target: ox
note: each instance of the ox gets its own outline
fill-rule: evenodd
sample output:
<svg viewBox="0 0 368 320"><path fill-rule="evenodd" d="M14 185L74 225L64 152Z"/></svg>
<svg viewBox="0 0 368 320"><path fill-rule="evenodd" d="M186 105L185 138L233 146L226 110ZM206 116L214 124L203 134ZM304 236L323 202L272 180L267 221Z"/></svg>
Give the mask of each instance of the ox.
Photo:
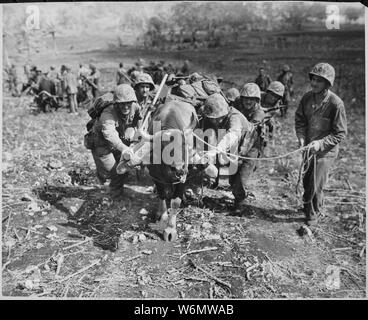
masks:
<svg viewBox="0 0 368 320"><path fill-rule="evenodd" d="M189 162L189 157L194 153L192 144L193 140L192 133L198 124L198 118L194 107L187 102L174 100L168 100L158 107L152 115L148 128L148 133L141 133L144 140L152 142L150 150L150 160L148 166L149 173L156 186L159 199L158 209L156 213L156 219L163 223L166 227L163 234L166 241L175 241L177 238L176 223L176 219L183 197ZM170 204L170 209L167 208L167 204Z"/></svg>

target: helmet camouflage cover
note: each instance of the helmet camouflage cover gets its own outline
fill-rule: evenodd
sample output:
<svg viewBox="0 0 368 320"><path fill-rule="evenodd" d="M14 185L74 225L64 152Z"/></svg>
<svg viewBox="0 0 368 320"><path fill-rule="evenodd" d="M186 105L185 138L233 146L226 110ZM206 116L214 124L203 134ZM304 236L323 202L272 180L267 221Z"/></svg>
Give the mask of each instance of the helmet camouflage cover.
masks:
<svg viewBox="0 0 368 320"><path fill-rule="evenodd" d="M254 83L246 83L241 90L240 95L240 96L244 97L253 98L258 98L260 101L261 97L261 93L260 89L258 85Z"/></svg>
<svg viewBox="0 0 368 320"><path fill-rule="evenodd" d="M226 91L225 95L228 100L234 102L236 98L240 96L239 90L236 88L231 88Z"/></svg>
<svg viewBox="0 0 368 320"><path fill-rule="evenodd" d="M309 71L309 76L311 79L312 75L315 75L321 77L328 81L331 86L333 86L334 81L335 77L335 71L333 67L330 64L326 63L317 63L312 69L310 73Z"/></svg>
<svg viewBox="0 0 368 320"><path fill-rule="evenodd" d="M282 98L284 94L285 90L285 88L283 84L281 82L277 81L272 81L268 87L267 87L266 91L268 91L272 92Z"/></svg>
<svg viewBox="0 0 368 320"><path fill-rule="evenodd" d="M208 118L219 118L228 114L229 112L229 106L225 99L221 94L217 93L215 93L208 97L205 102L203 107L202 110L203 115Z"/></svg>
<svg viewBox="0 0 368 320"><path fill-rule="evenodd" d="M137 74L134 86L134 89L136 89L139 84L149 84L150 86L150 90L153 90L155 87L154 83L151 76L149 74L145 73L140 73L138 74Z"/></svg>
<svg viewBox="0 0 368 320"><path fill-rule="evenodd" d="M132 87L128 84L121 84L116 87L114 94L114 98L115 102L136 102L137 100L135 93Z"/></svg>

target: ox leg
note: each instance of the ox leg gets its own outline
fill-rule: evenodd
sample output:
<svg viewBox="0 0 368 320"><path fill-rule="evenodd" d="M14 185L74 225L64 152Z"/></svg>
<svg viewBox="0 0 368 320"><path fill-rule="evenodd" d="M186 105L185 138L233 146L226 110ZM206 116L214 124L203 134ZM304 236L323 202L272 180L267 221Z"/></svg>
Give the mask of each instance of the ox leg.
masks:
<svg viewBox="0 0 368 320"><path fill-rule="evenodd" d="M180 206L182 199L178 197L176 198L171 200L171 206L169 210L168 220L167 223L167 227L164 231L164 240L167 241L176 241L178 237L176 227L176 219Z"/></svg>
<svg viewBox="0 0 368 320"><path fill-rule="evenodd" d="M166 204L165 196L165 192L164 187L162 184L157 184L155 183L156 186L159 199L159 203L157 212L156 213L156 220L160 220L160 222L165 223L168 219L168 212Z"/></svg>
<svg viewBox="0 0 368 320"><path fill-rule="evenodd" d="M184 188L185 188L185 184L180 184L174 189L173 199L171 199L171 203L168 216L167 227L164 231L164 240L167 241L176 241L178 237L176 227L176 218L179 211L183 196Z"/></svg>

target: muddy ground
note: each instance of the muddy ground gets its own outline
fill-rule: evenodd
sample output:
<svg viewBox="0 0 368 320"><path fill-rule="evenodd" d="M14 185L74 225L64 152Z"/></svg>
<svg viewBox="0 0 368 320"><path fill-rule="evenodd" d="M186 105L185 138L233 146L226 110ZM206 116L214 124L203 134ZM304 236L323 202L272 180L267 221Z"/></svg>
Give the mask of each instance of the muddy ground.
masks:
<svg viewBox="0 0 368 320"><path fill-rule="evenodd" d="M326 61L336 66L338 78L335 89L345 100L348 122L349 137L342 143L339 157L332 170L326 193L326 215L317 228L311 228L311 234L302 235L297 232L302 225L301 196L295 193L301 158L299 154L281 160L260 162L252 180L252 189L256 198L251 198L243 216L233 216L227 206L233 199L225 179L218 189L203 188L203 203L189 199L178 217L179 239L175 242L163 242L161 227L153 222L157 196L152 192L152 182L145 172L129 174L123 199L112 201L105 189L98 186L92 157L82 144L88 117L85 108L76 116L72 116L64 109L48 114L32 114L30 108L31 97L15 98L5 93L3 101L2 178L2 292L3 296L106 298L324 298L365 297L366 279L365 154L364 40L347 37L339 48L331 51L324 48L268 51L239 44L224 48L192 50L168 53L138 50L133 48L81 50L70 51L60 46L59 56L46 54L35 57L35 61L42 65L69 63L94 60L103 73L105 89L112 86L114 68L120 60L131 64L139 57L156 61L164 59L181 64L184 59L190 59L193 69L218 74L240 86L254 79L259 63L265 64L272 77L276 77L280 65L287 62L293 66L296 92L292 106L285 118L277 117L278 126L273 141L267 148L267 156L279 155L297 149L294 127L294 113L298 102L308 86L306 72L315 62ZM362 46L349 46L349 40Z"/></svg>

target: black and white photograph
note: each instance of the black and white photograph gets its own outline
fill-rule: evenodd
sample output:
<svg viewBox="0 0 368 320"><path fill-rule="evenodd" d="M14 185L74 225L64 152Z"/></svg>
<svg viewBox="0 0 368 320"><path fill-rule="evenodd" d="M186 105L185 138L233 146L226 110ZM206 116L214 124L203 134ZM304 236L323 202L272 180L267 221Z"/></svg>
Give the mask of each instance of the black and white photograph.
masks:
<svg viewBox="0 0 368 320"><path fill-rule="evenodd" d="M1 300L133 300L127 315L159 315L234 314L233 300L315 300L366 299L366 52L366 6L358 2L268 1L192 1L87 2L19 2L1 4L2 61L1 266ZM164 306L168 300L178 304L176 311Z"/></svg>

